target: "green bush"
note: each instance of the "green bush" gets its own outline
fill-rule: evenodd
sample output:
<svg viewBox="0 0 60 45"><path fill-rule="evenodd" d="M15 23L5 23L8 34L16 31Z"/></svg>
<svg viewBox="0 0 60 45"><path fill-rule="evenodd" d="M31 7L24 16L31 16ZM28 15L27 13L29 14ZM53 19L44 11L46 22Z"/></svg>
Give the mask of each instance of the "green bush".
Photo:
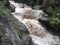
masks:
<svg viewBox="0 0 60 45"><path fill-rule="evenodd" d="M53 14L54 9L52 7L48 7L46 11L48 14Z"/></svg>
<svg viewBox="0 0 60 45"><path fill-rule="evenodd" d="M49 18L49 22L53 27L57 26L57 28L60 23L60 9L56 8L53 9L52 7L48 7L46 11L48 14L52 14L51 15Z"/></svg>
<svg viewBox="0 0 60 45"><path fill-rule="evenodd" d="M0 17L4 16L5 15L10 15L10 13L9 9L6 8L2 2L0 2Z"/></svg>
<svg viewBox="0 0 60 45"><path fill-rule="evenodd" d="M0 2L0 18L3 14L4 16L4 11L3 13L4 9L4 6L2 2Z"/></svg>
<svg viewBox="0 0 60 45"><path fill-rule="evenodd" d="M50 20L50 24L55 25L56 25L60 24L60 19L57 17L50 17L49 22Z"/></svg>

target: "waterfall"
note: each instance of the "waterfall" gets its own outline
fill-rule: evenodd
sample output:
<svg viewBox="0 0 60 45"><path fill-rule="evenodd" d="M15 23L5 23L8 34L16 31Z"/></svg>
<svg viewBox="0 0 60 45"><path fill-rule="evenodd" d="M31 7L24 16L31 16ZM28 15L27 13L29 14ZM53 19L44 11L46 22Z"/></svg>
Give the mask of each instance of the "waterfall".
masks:
<svg viewBox="0 0 60 45"><path fill-rule="evenodd" d="M42 26L42 24L38 22L38 20L37 19L41 17L42 14L43 16L43 11L41 10L34 10L31 8L25 7L27 8L22 8L18 7L21 6L17 3L13 1L10 1L10 3L16 7L15 10L15 12L12 12L13 16L21 22L26 26L29 32L29 36L32 38L32 42L38 45L59 45L60 43L60 38L57 36L50 34L44 26Z"/></svg>

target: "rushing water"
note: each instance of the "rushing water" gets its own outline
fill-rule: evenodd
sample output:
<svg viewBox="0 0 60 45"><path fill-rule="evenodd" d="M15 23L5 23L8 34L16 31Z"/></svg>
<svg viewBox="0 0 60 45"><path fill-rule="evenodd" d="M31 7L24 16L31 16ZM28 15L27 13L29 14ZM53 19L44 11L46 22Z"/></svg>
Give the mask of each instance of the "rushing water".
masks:
<svg viewBox="0 0 60 45"><path fill-rule="evenodd" d="M37 18L39 17L39 14L38 13L36 14L36 12L38 12L38 10L36 10L35 15L33 11L31 11L32 10L31 8L20 8L20 5L18 3L16 3L14 1L10 1L11 4L13 4L16 8L15 8L15 12L12 13L16 19L17 18L19 21L22 22L24 25L26 25L27 28L30 34L29 35L32 38L32 42L38 45L60 45L60 38L57 36L55 36L51 34L46 30L46 28L43 26L41 25L41 23L38 22ZM28 12L28 11L30 11L29 13L28 13L25 15L26 11ZM41 10L39 10L42 13L42 11ZM31 13L30 12L33 12L33 14ZM34 10L35 11L35 10ZM41 15L41 14L40 14ZM24 15L25 15L25 16ZM28 16L29 15L29 16Z"/></svg>

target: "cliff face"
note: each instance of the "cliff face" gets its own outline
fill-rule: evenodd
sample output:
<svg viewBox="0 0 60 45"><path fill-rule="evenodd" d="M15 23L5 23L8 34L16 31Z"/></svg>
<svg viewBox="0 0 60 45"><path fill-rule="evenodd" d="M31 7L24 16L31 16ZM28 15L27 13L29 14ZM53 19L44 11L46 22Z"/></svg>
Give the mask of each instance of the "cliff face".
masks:
<svg viewBox="0 0 60 45"><path fill-rule="evenodd" d="M0 22L1 22L5 25L2 26L2 30L1 29L0 31L2 31L2 35L3 40L1 41L0 45L32 45L31 39L28 35L29 32L28 31L25 25L20 22L15 18L11 15L10 16L6 16L6 15L0 18L1 19Z"/></svg>

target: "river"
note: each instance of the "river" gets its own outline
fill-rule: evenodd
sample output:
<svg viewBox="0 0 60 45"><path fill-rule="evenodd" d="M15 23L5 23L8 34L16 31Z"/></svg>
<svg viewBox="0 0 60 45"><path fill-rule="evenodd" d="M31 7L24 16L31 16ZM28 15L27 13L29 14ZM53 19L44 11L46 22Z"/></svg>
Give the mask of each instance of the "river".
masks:
<svg viewBox="0 0 60 45"><path fill-rule="evenodd" d="M42 13L43 15L43 11L41 10L34 10L30 7L26 6L28 7L21 8L19 4L20 3L13 2L15 1L10 1L10 3L16 7L15 10L15 12L12 12L13 16L21 22L26 26L29 32L29 36L32 38L32 42L36 44L37 45L60 45L60 38L57 36L53 35L47 31L47 29L43 26L42 25L37 19L42 16L41 15ZM40 13L40 16L39 14Z"/></svg>

